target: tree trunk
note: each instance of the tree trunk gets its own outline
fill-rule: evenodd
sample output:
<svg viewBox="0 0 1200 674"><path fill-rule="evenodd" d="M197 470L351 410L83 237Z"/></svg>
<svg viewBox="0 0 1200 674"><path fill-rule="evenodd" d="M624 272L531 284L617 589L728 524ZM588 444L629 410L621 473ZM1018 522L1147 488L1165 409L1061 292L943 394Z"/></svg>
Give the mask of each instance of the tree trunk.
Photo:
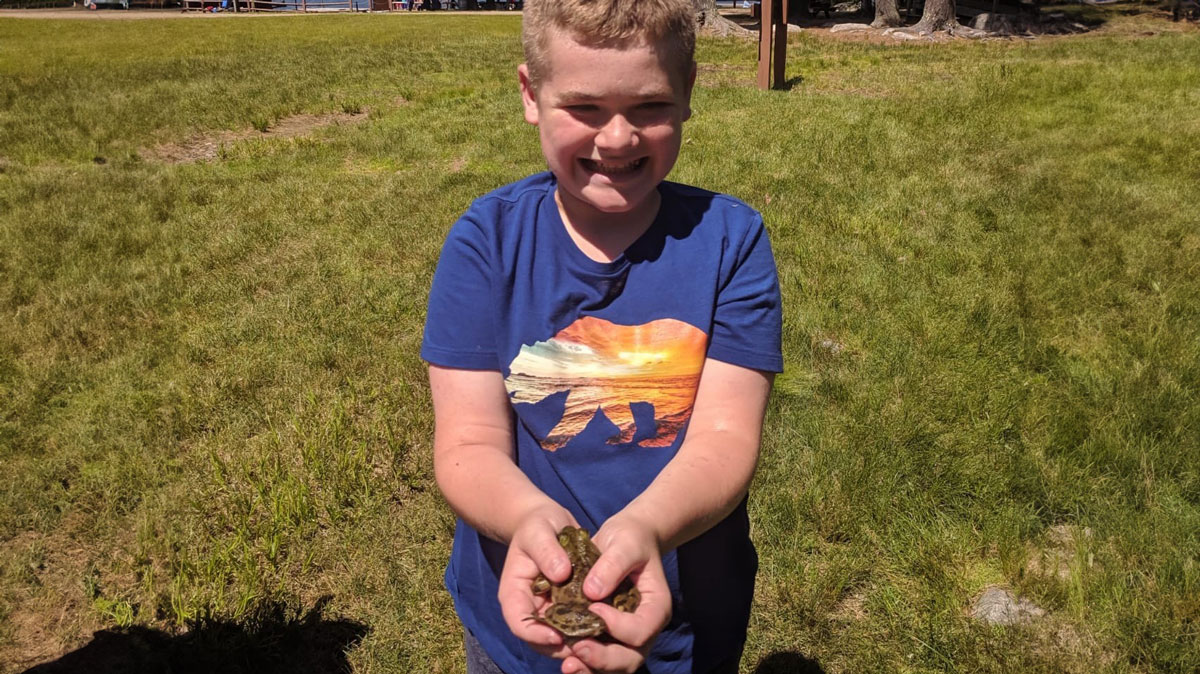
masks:
<svg viewBox="0 0 1200 674"><path fill-rule="evenodd" d="M925 0L922 18L911 30L918 32L931 32L944 30L952 32L959 27L956 16L956 7L955 0Z"/></svg>
<svg viewBox="0 0 1200 674"><path fill-rule="evenodd" d="M698 30L702 32L724 36L730 35L749 36L753 35L752 31L743 28L732 21L723 17L719 14L714 0L691 0L696 13Z"/></svg>
<svg viewBox="0 0 1200 674"><path fill-rule="evenodd" d="M897 0L875 0L875 9L874 20L870 26L877 28L898 27L904 24L898 12L897 5Z"/></svg>

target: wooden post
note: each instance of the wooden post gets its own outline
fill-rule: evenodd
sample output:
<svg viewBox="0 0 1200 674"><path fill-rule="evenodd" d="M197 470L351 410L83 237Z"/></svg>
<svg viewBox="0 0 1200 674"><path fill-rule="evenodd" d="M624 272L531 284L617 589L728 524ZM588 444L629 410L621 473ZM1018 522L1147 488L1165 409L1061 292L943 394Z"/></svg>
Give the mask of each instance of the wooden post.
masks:
<svg viewBox="0 0 1200 674"><path fill-rule="evenodd" d="M305 13L307 12L307 0L301 0L301 11Z"/></svg>
<svg viewBox="0 0 1200 674"><path fill-rule="evenodd" d="M774 34L773 26L774 20L775 0L763 0L761 4L760 43L759 47L757 81L758 89L770 89L770 61L772 53L772 41Z"/></svg>
<svg viewBox="0 0 1200 674"><path fill-rule="evenodd" d="M781 88L785 82L788 0L763 0L762 4L758 69L757 74L757 84L760 89Z"/></svg>
<svg viewBox="0 0 1200 674"><path fill-rule="evenodd" d="M773 88L779 89L785 85L786 81L785 73L788 19L788 0L778 0L774 15L775 39L773 54Z"/></svg>

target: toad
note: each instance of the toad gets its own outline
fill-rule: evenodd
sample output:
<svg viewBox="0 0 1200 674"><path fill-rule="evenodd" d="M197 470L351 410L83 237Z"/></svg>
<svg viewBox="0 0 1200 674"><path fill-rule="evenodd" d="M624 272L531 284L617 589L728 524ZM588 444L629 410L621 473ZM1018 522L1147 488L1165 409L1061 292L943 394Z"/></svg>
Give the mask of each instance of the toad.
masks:
<svg viewBox="0 0 1200 674"><path fill-rule="evenodd" d="M564 582L555 584L541 574L531 583L534 594L548 595L551 602L540 615L535 614L526 619L549 625L571 639L601 636L607 634L607 628L602 619L588 608L592 601L583 594L583 581L600 555L587 530L567 525L558 533L558 543L566 551L571 564L571 574ZM617 588L613 594L603 600L623 612L634 612L640 601L640 593L627 577Z"/></svg>

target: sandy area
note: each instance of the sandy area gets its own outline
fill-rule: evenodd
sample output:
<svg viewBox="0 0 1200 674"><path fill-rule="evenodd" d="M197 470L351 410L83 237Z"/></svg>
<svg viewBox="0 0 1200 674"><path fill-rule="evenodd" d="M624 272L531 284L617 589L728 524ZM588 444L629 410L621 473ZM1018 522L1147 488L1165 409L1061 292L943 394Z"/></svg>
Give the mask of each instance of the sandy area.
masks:
<svg viewBox="0 0 1200 674"><path fill-rule="evenodd" d="M215 13L194 11L185 12L178 8L153 9L143 8L128 10L106 8L95 10L89 10L81 6L68 8L30 9L0 9L0 18L51 19L121 20L159 19L166 18L203 18L245 16L264 16L268 13ZM284 16L292 13L279 13Z"/></svg>
<svg viewBox="0 0 1200 674"><path fill-rule="evenodd" d="M96 10L87 10L84 6L42 9L0 9L0 18L116 20L130 20L176 18L211 18L281 16L301 16L305 13L280 11L262 12L221 12L217 13L193 11L183 11L178 8L166 8L162 9L140 8L128 10L103 8ZM519 16L518 12L494 11L464 11L453 10L432 13L399 11L379 13L413 16L450 15L508 15ZM310 12L309 14L322 14L335 12Z"/></svg>

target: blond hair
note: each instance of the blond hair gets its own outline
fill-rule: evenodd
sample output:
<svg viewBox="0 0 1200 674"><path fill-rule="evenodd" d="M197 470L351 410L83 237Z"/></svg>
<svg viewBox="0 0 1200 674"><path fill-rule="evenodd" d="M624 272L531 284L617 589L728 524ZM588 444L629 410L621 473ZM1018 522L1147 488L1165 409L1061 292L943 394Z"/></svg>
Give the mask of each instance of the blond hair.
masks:
<svg viewBox="0 0 1200 674"><path fill-rule="evenodd" d="M695 10L690 0L525 0L523 9L522 41L532 83L536 86L548 76L550 66L547 57L549 39L553 33L565 34L582 44L594 47L620 47L630 45L648 44L660 50L670 66L686 79L693 63L696 27Z"/></svg>

